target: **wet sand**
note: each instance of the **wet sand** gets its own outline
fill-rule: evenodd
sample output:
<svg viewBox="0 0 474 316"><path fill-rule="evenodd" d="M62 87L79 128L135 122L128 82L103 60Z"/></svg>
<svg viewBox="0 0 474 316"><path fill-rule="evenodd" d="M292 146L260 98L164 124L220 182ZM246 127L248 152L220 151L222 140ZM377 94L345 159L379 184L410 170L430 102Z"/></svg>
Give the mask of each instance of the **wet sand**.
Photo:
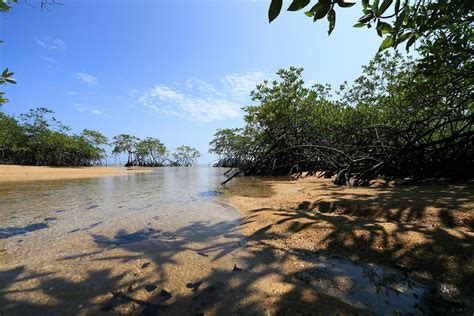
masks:
<svg viewBox="0 0 474 316"><path fill-rule="evenodd" d="M391 267L426 285L430 294L424 298L425 302L439 312L472 313L474 298L474 194L474 183L470 183L383 187L380 183L373 188L342 187L334 185L331 180L309 177L297 180L238 178L231 186L226 196L232 204L240 210L243 218L241 228L247 239L247 246L250 251L270 250L293 257L295 265L307 266L315 258L329 255L358 264L380 264ZM294 273L281 255L281 267L287 275ZM319 279L306 272L308 280ZM343 280L335 280L343 283L335 288L344 287ZM293 294L287 292L283 297ZM296 297L302 297L302 291ZM430 299L438 303L431 304ZM317 303L317 298L311 300Z"/></svg>
<svg viewBox="0 0 474 316"><path fill-rule="evenodd" d="M205 167L185 168L156 168L151 172L133 174L127 177L108 177L93 179L6 183L0 184L0 315L98 315L103 314L152 315L157 312L178 315L192 315L219 300L213 296L223 285L236 266L241 267L242 248L238 246L241 236L239 232L239 213L218 199L223 170ZM222 278L210 278L211 274Z"/></svg>
<svg viewBox="0 0 474 316"><path fill-rule="evenodd" d="M122 176L134 173L150 172L150 169L142 168L100 167L69 167L71 168L59 167L31 166L9 165L0 165L0 183L13 182L45 181L52 180L82 179L93 178L97 178L111 176Z"/></svg>
<svg viewBox="0 0 474 316"><path fill-rule="evenodd" d="M194 168L159 168L151 173L140 173L124 177L62 181L14 183L0 184L0 214L3 220L0 226L0 314L5 315L116 315L291 315L379 315L472 314L473 241L472 224L472 185L428 186L372 189L336 187L329 180L312 178L296 181L278 179L238 178L232 181L228 191L221 187L224 169L198 167ZM229 201L241 211L232 208Z"/></svg>

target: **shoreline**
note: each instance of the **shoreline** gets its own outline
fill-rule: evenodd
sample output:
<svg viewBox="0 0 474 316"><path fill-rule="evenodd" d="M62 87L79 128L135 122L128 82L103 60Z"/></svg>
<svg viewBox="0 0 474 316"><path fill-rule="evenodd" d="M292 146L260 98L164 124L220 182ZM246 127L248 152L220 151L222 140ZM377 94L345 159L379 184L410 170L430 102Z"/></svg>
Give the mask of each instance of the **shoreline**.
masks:
<svg viewBox="0 0 474 316"><path fill-rule="evenodd" d="M225 196L230 204L241 213L241 230L246 239L248 249L267 247L285 253L305 253L298 261L304 265L305 256L314 257L332 255L358 263L373 263L397 269L431 288L436 299L465 304L469 310L474 308L470 302L474 296L474 287L470 282L474 275L474 183L467 183L443 185L353 187L343 187L334 185L331 180L312 177L296 180L246 178L242 177L234 180Z"/></svg>
<svg viewBox="0 0 474 316"><path fill-rule="evenodd" d="M0 165L0 184L4 183L29 182L63 180L82 179L99 178L111 176L123 176L136 173L152 172L152 169L142 168L137 167L129 168L93 166L94 167L59 167L37 166L13 165Z"/></svg>

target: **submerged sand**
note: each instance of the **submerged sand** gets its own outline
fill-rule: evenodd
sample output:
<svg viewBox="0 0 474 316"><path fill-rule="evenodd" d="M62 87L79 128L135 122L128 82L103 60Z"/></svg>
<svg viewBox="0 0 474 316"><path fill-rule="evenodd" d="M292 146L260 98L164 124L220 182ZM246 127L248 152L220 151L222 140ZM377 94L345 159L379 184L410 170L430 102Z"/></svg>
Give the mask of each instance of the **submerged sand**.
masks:
<svg viewBox="0 0 474 316"><path fill-rule="evenodd" d="M247 248L256 253L263 249L272 249L295 257L294 265L306 265L309 257L325 255L335 255L358 264L374 263L392 267L427 285L436 302L446 302L449 311L453 313L452 306L459 306L461 311L472 310L474 298L474 205L474 183L443 184L412 186L384 186L380 184L371 188L335 186L330 179L308 177L300 180L263 179L241 178L231 185L228 196L229 201L242 212L242 229L248 240ZM286 262L282 259L281 266L286 270Z"/></svg>
<svg viewBox="0 0 474 316"><path fill-rule="evenodd" d="M114 178L109 181L76 181L66 184L58 181L47 187L25 183L23 190L3 186L10 191L3 198L5 224L0 234L0 312L7 314L95 315L104 313L140 315L265 315L390 315L408 314L473 315L474 246L473 183L362 188L334 186L330 179L307 178L296 181L286 179L238 178L231 181L229 191L218 186L222 179L210 168L164 168L152 174L127 178ZM227 201L240 210L241 216L227 205Z"/></svg>
<svg viewBox="0 0 474 316"><path fill-rule="evenodd" d="M51 180L83 179L86 178L95 178L111 176L122 176L134 173L139 173L152 171L150 169L142 168L101 167L57 167L35 166L7 165L0 165L0 183Z"/></svg>

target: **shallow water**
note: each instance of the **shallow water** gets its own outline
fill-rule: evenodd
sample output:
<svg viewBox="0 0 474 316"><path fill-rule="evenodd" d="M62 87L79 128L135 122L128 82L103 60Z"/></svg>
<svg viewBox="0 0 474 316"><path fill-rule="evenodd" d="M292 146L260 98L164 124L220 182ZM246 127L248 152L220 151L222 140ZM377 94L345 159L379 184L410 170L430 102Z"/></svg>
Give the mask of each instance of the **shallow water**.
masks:
<svg viewBox="0 0 474 316"><path fill-rule="evenodd" d="M260 253L247 250L245 240L239 231L240 214L221 198L222 192L223 169L217 168L198 167L194 168L159 168L150 173L134 174L124 177L28 183L0 184L0 315L52 314L57 315L93 315L101 313L154 315L158 312L177 315L206 313L217 314L276 314L292 304L292 299L285 301L285 295L303 285L326 296L335 298L338 305L370 310L378 314L409 313L422 314L424 310L421 301L426 289L395 270L372 265L360 265L333 256L320 256L297 259L295 269L282 268L293 263L285 254L279 254L270 249L265 249ZM242 195L269 197L273 193L256 180L243 179L235 181L242 186Z"/></svg>
<svg viewBox="0 0 474 316"><path fill-rule="evenodd" d="M29 311L45 312L53 306L60 306L63 311L56 310L57 314L89 312L105 306L111 291L132 287L131 294L141 287L152 284L176 296L190 292L184 285L201 279L215 267L231 270L238 261L239 241L241 237L238 232L239 213L218 198L223 173L220 168L160 168L151 173L132 174L125 177L113 177L97 179L8 184L0 185L0 267L1 314L19 314Z"/></svg>

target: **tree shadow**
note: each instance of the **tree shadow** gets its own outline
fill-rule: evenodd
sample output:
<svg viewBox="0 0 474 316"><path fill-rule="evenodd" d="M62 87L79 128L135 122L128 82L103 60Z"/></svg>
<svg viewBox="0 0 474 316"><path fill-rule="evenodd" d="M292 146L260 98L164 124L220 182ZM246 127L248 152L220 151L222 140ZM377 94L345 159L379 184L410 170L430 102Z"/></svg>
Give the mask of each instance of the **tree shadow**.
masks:
<svg viewBox="0 0 474 316"><path fill-rule="evenodd" d="M87 314L110 313L145 315L167 314L175 315L215 314L219 315L272 313L278 315L294 314L305 315L323 314L328 315L354 314L366 315L385 310L394 311L406 307L411 311L417 303L416 311L423 311L422 299L428 291L417 283L410 288L399 290L395 286L412 282L406 275L392 269L353 262L343 258L300 249L281 249L272 242L282 239L288 233L271 231L273 227L288 224L302 218L315 222L341 220L341 216L329 219L312 213L295 211L277 212L281 218L277 223L263 227L246 239L239 234L239 221L225 221L212 224L208 222L194 222L173 231L165 231L145 229L134 232L118 231L112 236L90 234L91 238L100 250L61 258L59 262L80 260L92 263L85 277L79 280L65 278L56 273L37 275L23 267L0 272L1 284L0 294L2 299L0 309L4 315L49 314ZM121 267L120 273L113 272L113 268L96 268L94 262L112 261L114 266ZM203 269L205 273L196 273L183 266L183 261L190 260L194 270ZM331 234L329 252L336 246L338 238ZM205 268L220 260L226 260L231 266L217 264L209 270ZM292 229L298 232L312 226L308 224ZM110 252L120 251L123 255L114 255ZM32 285L24 288L24 282ZM140 273L150 269L148 274Z"/></svg>
<svg viewBox="0 0 474 316"><path fill-rule="evenodd" d="M5 239L20 235L24 235L30 232L33 232L38 230L45 229L49 227L49 224L46 222L38 222L40 223L35 223L26 225L21 227L12 227L0 228L0 239Z"/></svg>
<svg viewBox="0 0 474 316"><path fill-rule="evenodd" d="M394 192L386 189L375 189L380 198L359 194L351 205L348 194L330 191L331 199L320 198L314 201L304 201L293 208L278 209L263 207L254 210L239 221L223 221L219 222L197 221L172 230L145 228L134 231L119 230L106 234L87 233L93 246L89 252L79 252L58 259L57 264L47 272L37 273L33 267L20 266L0 272L0 312L4 315L125 314L140 315L191 315L204 314L231 315L235 314L358 315L404 313L472 313L473 286L469 280L474 279L473 258L474 237L452 212L439 212L443 218L441 227L430 227L424 220L424 211L407 210L412 200L428 209L434 205L446 210L452 207L463 208L463 200L449 191L433 199L415 196L428 193L403 193L404 188ZM241 235L240 228L259 223L259 216L271 216L272 221L258 227L245 238ZM65 271L64 265L70 267L85 262L90 266L86 271ZM382 213L383 208L391 209L395 204L404 215ZM364 212L364 198L369 210Z"/></svg>
<svg viewBox="0 0 474 316"><path fill-rule="evenodd" d="M354 190L331 191L313 201L302 201L293 208L277 209L263 207L250 211L246 218L252 218L254 222L259 222L259 216L272 223L258 228L250 238L267 244L275 248L285 248L285 243L300 245L308 253L333 254L359 262L367 262L390 266L400 270L432 288L428 299L435 297L436 303L431 304L435 312L444 312L473 311L474 287L472 281L474 277L474 235L472 231L472 195L473 189L472 185L458 185L456 189L439 187L434 190L430 187L375 189L368 194L358 193Z"/></svg>
<svg viewBox="0 0 474 316"><path fill-rule="evenodd" d="M317 183L318 187L323 190L321 197L313 201L304 201L297 207L302 210L316 210L322 213L332 213L407 224L414 224L420 226L430 226L466 229L470 231L474 231L473 199L474 191L474 183L464 183L437 185L400 186L386 187L380 186L368 189L364 188L342 188L326 183Z"/></svg>

